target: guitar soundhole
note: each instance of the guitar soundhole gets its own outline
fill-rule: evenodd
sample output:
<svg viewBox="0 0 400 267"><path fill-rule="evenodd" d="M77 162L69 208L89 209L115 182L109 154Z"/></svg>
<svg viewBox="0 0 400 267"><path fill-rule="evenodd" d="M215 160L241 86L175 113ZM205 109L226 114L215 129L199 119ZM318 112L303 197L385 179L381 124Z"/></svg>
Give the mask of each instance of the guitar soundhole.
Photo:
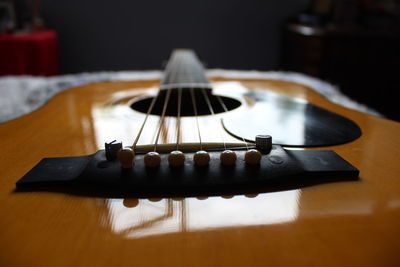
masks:
<svg viewBox="0 0 400 267"><path fill-rule="evenodd" d="M181 116L195 116L195 113L193 103L191 96L188 92L183 92L181 99ZM197 110L197 115L212 115L211 111L204 95L196 92L195 95L195 99ZM150 105L154 97L147 97L134 102L131 104L131 108L136 111L144 113L147 113ZM177 116L178 110L178 98L177 94L173 93L169 97L168 105L166 111L166 116ZM155 115L161 115L164 105L166 98L166 94L160 94L158 97L150 114ZM225 112L224 108L221 104L217 96L208 93L208 98L215 114ZM241 104L241 102L235 99L223 96L219 96L228 111L238 108Z"/></svg>

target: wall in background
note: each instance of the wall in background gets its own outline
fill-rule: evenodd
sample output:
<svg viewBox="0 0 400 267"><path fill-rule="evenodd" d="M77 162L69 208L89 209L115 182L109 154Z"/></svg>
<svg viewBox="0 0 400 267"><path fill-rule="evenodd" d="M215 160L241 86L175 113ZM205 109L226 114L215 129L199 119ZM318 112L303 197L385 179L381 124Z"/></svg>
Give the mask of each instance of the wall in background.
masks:
<svg viewBox="0 0 400 267"><path fill-rule="evenodd" d="M41 14L47 27L58 31L61 51L61 73L74 73L86 71L155 69L162 68L161 61L168 59L170 52L173 48L193 48L209 68L250 69L268 70L277 68L279 61L282 23L291 16L307 8L308 0L209 0L187 1L180 0L158 1L151 0L141 1L132 1L116 0L110 1L88 0L83 1L77 0L60 1L42 0L41 5Z"/></svg>

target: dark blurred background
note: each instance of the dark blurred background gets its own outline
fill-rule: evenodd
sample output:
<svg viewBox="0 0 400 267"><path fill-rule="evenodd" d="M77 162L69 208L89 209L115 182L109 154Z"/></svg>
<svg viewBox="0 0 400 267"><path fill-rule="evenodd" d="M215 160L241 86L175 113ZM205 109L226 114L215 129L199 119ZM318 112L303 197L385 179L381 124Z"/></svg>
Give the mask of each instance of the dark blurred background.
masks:
<svg viewBox="0 0 400 267"><path fill-rule="evenodd" d="M73 73L85 71L147 69L160 69L162 60L167 60L172 49L182 47L193 48L207 63L211 67L250 69L276 69L279 63L280 29L283 20L306 9L308 0L282 0L278 1L262 0L173 0L164 1L146 0L138 1L116 0L110 1L88 0L75 0L61 1L41 0L41 15L46 27L57 30L60 43L61 69L62 73Z"/></svg>
<svg viewBox="0 0 400 267"><path fill-rule="evenodd" d="M343 92L358 101L371 106L390 118L400 120L395 95L400 86L400 0L200 0L194 1L172 0L167 1L81 0L56 1L48 0L0 0L1 30L5 36L18 32L33 33L51 29L54 34L52 43L58 47L54 54L59 55L48 72L30 73L40 75L51 75L89 71L162 69L162 60L167 59L173 48L193 48L209 68L272 70L296 71L326 80L339 86Z"/></svg>

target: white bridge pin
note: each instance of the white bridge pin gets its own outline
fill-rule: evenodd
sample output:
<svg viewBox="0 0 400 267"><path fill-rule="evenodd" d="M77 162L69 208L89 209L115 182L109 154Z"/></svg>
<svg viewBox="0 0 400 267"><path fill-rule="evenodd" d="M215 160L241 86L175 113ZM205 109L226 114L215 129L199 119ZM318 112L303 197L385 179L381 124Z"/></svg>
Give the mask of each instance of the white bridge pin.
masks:
<svg viewBox="0 0 400 267"><path fill-rule="evenodd" d="M133 167L134 163L134 159L135 155L133 150L130 148L127 147L120 149L117 154L117 157L121 164L121 167L124 169L128 169Z"/></svg>
<svg viewBox="0 0 400 267"><path fill-rule="evenodd" d="M200 167L208 165L210 160L210 157L209 153L203 150L199 150L201 151L198 151L194 154L193 159L195 164Z"/></svg>
<svg viewBox="0 0 400 267"><path fill-rule="evenodd" d="M183 165L185 161L185 154L182 152L178 150L174 150L176 151L171 151L168 157L168 161L170 165L174 167L178 167Z"/></svg>
<svg viewBox="0 0 400 267"><path fill-rule="evenodd" d="M260 164L260 163L262 156L262 155L258 150L254 149L249 149L245 154L245 162L250 165L256 165Z"/></svg>
<svg viewBox="0 0 400 267"><path fill-rule="evenodd" d="M159 166L161 162L161 158L158 152L152 151L154 152L148 152L144 157L144 162L146 167L154 168Z"/></svg>
<svg viewBox="0 0 400 267"><path fill-rule="evenodd" d="M236 153L234 151L230 150L224 150L220 155L220 160L222 165L229 166L234 165L236 163L237 157Z"/></svg>

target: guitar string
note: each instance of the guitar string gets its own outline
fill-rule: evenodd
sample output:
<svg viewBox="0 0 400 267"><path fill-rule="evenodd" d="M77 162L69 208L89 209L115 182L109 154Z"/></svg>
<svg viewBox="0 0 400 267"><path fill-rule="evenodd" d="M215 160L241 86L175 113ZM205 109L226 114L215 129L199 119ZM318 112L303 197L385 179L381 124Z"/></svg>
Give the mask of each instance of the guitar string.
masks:
<svg viewBox="0 0 400 267"><path fill-rule="evenodd" d="M158 100L160 93L160 89L155 97L154 96L147 111L144 119L136 137L132 146L133 151L135 151L136 147L141 135L144 128L147 122L148 118L152 111L157 100ZM172 71L169 68L170 63L172 65L172 61L170 62L169 61L166 67L166 73L162 81L161 82L162 85L166 79L167 75Z"/></svg>
<svg viewBox="0 0 400 267"><path fill-rule="evenodd" d="M158 124L158 129L156 137L154 144L154 152L156 152L157 148L158 141L161 131L163 125L165 121L165 117L166 109L168 105L169 100L171 92L171 89L167 89L167 91L163 106L161 117Z"/></svg>
<svg viewBox="0 0 400 267"><path fill-rule="evenodd" d="M137 144L141 135L148 118L153 108L155 103L158 98L159 94L157 94L152 100L148 109L144 120L142 124L134 142L132 146L133 150L134 152Z"/></svg>
<svg viewBox="0 0 400 267"><path fill-rule="evenodd" d="M159 121L158 129L156 137L154 144L154 152L156 152L159 138L161 131L165 121L165 115L171 93L171 88L168 88L163 106L161 117ZM172 75L169 77L174 77L172 78L174 79L170 78L170 80L174 81L178 75L178 71L183 62L182 59L175 56L172 61L176 64L176 66L174 71L173 73L171 69Z"/></svg>
<svg viewBox="0 0 400 267"><path fill-rule="evenodd" d="M199 140L200 150L203 150L201 134L199 123L197 107L197 105L194 94L194 87L190 88L190 92L193 108L193 110L195 114L196 123L197 127L197 131Z"/></svg>
<svg viewBox="0 0 400 267"><path fill-rule="evenodd" d="M222 96L216 95L216 97L221 105L225 112L228 112L228 110L226 106L226 105L221 97ZM241 137L242 140L246 147L246 150L249 150L248 145L244 138L245 137Z"/></svg>
<svg viewBox="0 0 400 267"><path fill-rule="evenodd" d="M176 150L179 150L180 135L181 131L181 111L182 93L182 88L178 88L178 96L177 119L176 117L177 123L177 128L176 145Z"/></svg>
<svg viewBox="0 0 400 267"><path fill-rule="evenodd" d="M215 114L214 110L212 106L209 98L205 90L206 89L201 89L201 93L202 92L208 107L212 115L214 116ZM222 141L223 141L224 149L227 150L226 145L225 138L223 137L223 133L221 128L219 127L218 127Z"/></svg>
<svg viewBox="0 0 400 267"><path fill-rule="evenodd" d="M177 130L176 137L176 150L179 150L179 146L181 137L181 113L182 95L182 88L180 87L178 88L177 101L177 109L176 128L176 132ZM183 62L182 58L177 65L177 66L181 67L183 63ZM177 74L173 75L176 77L179 75ZM178 73L179 70L175 72ZM178 70L178 67L177 68ZM179 85L179 82L178 83Z"/></svg>
<svg viewBox="0 0 400 267"><path fill-rule="evenodd" d="M195 114L196 123L197 133L198 134L200 150L203 150L203 146L202 142L201 133L199 122L199 118L198 114L197 105L196 99L194 91L194 87L192 86L190 89L190 94L192 102L193 110ZM190 84L194 84L194 81L193 76L191 73L189 77Z"/></svg>

